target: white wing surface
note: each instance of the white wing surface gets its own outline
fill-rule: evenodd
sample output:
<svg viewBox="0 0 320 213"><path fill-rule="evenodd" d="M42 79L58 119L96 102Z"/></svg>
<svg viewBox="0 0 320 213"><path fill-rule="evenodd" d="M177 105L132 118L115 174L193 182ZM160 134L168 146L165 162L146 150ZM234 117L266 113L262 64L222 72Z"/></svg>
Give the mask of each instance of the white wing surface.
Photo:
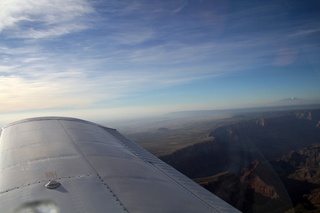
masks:
<svg viewBox="0 0 320 213"><path fill-rule="evenodd" d="M83 120L61 117L43 117L24 120L9 124L2 129L0 140L0 212L22 212L27 209L33 212L179 212L237 212L239 211L201 187L133 142L126 138L114 129L109 128Z"/></svg>

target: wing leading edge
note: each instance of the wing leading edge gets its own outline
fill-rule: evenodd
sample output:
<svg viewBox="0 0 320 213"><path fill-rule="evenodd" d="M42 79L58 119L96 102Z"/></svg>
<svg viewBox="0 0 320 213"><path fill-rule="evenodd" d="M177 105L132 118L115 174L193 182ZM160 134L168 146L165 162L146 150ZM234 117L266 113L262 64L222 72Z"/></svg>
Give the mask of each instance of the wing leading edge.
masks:
<svg viewBox="0 0 320 213"><path fill-rule="evenodd" d="M23 204L28 206L23 208L34 208L31 206L43 205L47 208L56 208L63 212L211 212L240 212L216 196L199 186L191 180L157 158L113 129L79 119L60 117L43 117L23 120L5 126L2 130L0 140L0 201L1 211L8 212L16 211Z"/></svg>

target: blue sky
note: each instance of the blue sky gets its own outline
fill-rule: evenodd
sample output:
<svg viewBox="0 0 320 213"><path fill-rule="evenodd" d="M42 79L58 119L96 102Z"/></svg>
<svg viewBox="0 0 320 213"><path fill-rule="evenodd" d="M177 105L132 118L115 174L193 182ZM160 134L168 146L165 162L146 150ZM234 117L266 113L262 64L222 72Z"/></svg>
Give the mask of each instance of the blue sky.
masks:
<svg viewBox="0 0 320 213"><path fill-rule="evenodd" d="M276 0L264 1L250 0L236 1L209 0L197 1L175 0L170 1L154 0L109 1L105 0L1 0L0 8L0 121L5 122L32 116L57 115L78 117L90 120L141 117L182 110L201 110L259 106L272 103L278 100L293 97L312 101L320 99L320 5L319 1Z"/></svg>

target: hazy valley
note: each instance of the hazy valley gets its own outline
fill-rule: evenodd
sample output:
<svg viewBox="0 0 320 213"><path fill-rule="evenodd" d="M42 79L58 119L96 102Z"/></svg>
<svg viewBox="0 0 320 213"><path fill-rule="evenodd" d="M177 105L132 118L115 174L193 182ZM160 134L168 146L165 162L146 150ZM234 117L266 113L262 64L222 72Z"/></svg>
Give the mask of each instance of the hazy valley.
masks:
<svg viewBox="0 0 320 213"><path fill-rule="evenodd" d="M296 109L264 111L239 111L231 115L224 114L224 118L210 115L210 111L206 117L201 113L190 118L182 116L147 125L149 129L144 131L142 127L137 128L126 135L156 155L189 177L194 179L209 190L221 197L242 211L247 212L285 212L290 210L315 212L320 209L320 173L319 163L320 147L315 144L320 144L320 109L310 108L312 109Z"/></svg>

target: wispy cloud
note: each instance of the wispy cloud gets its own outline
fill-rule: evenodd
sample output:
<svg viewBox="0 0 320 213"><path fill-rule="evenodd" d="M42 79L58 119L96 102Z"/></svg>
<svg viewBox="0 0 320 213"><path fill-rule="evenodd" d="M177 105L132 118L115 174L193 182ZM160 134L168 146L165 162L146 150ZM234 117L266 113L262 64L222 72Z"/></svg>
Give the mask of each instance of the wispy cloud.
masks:
<svg viewBox="0 0 320 213"><path fill-rule="evenodd" d="M139 28L132 31L126 30L122 32L119 32L114 35L115 40L119 43L122 44L128 44L133 45L145 42L149 40L150 39L154 38L154 33L149 29L148 29Z"/></svg>
<svg viewBox="0 0 320 213"><path fill-rule="evenodd" d="M188 5L188 1L184 1L180 3L182 4L171 12L173 13L179 13L182 9Z"/></svg>
<svg viewBox="0 0 320 213"><path fill-rule="evenodd" d="M136 68L130 68L130 64L123 68L115 68L107 70L100 70L105 65L105 60L101 60L89 57L81 61L82 55L78 58L71 54L66 54L62 55L49 52L41 48L32 49L26 50L2 47L3 52L7 54L8 58L5 66L0 66L0 98L2 102L0 111L14 111L36 109L44 109L58 107L76 107L93 106L98 102L105 100L111 101L139 91L173 85L179 82L186 82L190 80L190 75L181 76L177 79L178 72L171 72L167 71L154 73L151 71L140 70ZM114 63L117 58L115 58L111 61Z"/></svg>
<svg viewBox="0 0 320 213"><path fill-rule="evenodd" d="M312 46L315 40L307 39L319 32L317 24L306 26L301 22L291 24L277 20L285 20L286 13L280 9L266 3L247 7L236 5L237 11L220 1L204 1L197 3L190 1L125 1L49 0L1 0L0 5L0 111L15 111L64 107L79 108L104 106L112 106L112 103L145 92L187 84L247 70L259 70L269 66L286 66L293 63L299 55L299 45Z"/></svg>
<svg viewBox="0 0 320 213"><path fill-rule="evenodd" d="M34 58L29 57L31 58L26 58L22 60L22 62L26 63L38 61L44 60L44 58L38 57L32 57Z"/></svg>
<svg viewBox="0 0 320 213"><path fill-rule="evenodd" d="M34 46L21 46L12 48L12 47L7 46L3 45L4 46L0 46L0 51L1 55L8 55L12 56L25 55L31 55L29 54L37 53L38 49L38 48L33 45Z"/></svg>
<svg viewBox="0 0 320 213"><path fill-rule="evenodd" d="M292 32L291 36L294 37L304 37L320 32L320 23L314 26L304 27L303 28L305 29L302 29L300 28Z"/></svg>
<svg viewBox="0 0 320 213"><path fill-rule="evenodd" d="M9 36L28 38L42 38L59 36L84 29L88 27L83 21L84 16L95 11L86 0L71 1L57 0L40 0L36 1L28 0L23 1L17 0L4 0L0 2L0 32L5 33Z"/></svg>
<svg viewBox="0 0 320 213"><path fill-rule="evenodd" d="M87 26L76 24L65 24L61 26L53 26L49 28L45 29L41 29L35 30L37 29L32 29L26 30L24 34L19 33L15 33L14 36L14 37L21 38L34 39L49 38L61 36L67 34L72 33L83 30L87 28Z"/></svg>
<svg viewBox="0 0 320 213"><path fill-rule="evenodd" d="M0 66L0 76L2 73L2 75L10 73L12 73L16 67L17 66Z"/></svg>

